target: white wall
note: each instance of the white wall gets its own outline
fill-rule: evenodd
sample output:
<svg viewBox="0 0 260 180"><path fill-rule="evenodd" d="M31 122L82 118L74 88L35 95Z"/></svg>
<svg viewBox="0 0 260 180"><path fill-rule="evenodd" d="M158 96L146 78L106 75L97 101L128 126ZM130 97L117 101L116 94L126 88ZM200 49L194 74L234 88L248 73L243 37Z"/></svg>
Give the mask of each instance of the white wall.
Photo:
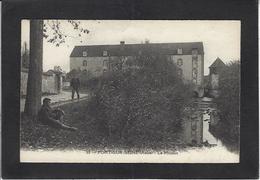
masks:
<svg viewBox="0 0 260 180"><path fill-rule="evenodd" d="M78 69L83 70L85 69L91 72L95 76L97 76L102 75L104 67L103 65L103 61L109 59L109 57L71 57L70 60L70 70L74 69ZM185 81L192 82L192 55L172 55L171 58L172 61L177 64L177 61L180 57L183 61L183 65L181 66L177 66L180 67L183 71L183 77ZM201 86L202 84L203 86L203 76L204 78L203 71L203 55L198 55L198 66L197 71L198 69L197 78L197 85ZM83 61L87 59L87 66L83 66ZM119 57L117 57L110 57L110 59L115 59Z"/></svg>

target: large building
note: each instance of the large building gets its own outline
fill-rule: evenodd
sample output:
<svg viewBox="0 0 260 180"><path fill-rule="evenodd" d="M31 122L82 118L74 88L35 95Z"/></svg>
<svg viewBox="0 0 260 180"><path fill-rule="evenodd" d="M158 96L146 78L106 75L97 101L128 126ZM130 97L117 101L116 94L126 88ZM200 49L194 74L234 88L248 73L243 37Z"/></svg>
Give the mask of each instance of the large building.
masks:
<svg viewBox="0 0 260 180"><path fill-rule="evenodd" d="M184 81L192 82L198 86L203 86L204 68L204 51L202 42L171 43L156 43L134 44L126 44L123 40L117 45L99 45L79 46L75 46L70 56L70 70L76 69L77 70L86 70L97 76L102 75L106 71L110 69L112 60L122 60L119 62L124 62L140 55L144 52L154 54L166 55L168 59L172 61L177 65L178 69L178 73L183 77Z"/></svg>

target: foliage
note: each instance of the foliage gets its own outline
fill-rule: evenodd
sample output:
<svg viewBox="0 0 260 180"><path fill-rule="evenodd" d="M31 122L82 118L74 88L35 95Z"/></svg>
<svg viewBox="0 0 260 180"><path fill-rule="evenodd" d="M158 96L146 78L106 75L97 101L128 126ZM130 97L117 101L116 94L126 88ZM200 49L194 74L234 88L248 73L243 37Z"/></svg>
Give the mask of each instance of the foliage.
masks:
<svg viewBox="0 0 260 180"><path fill-rule="evenodd" d="M216 101L220 114L220 122L218 126L219 132L219 134L227 140L234 143L238 144L239 140L239 124L240 118L239 114L240 104L240 63L239 61L235 61L226 65L226 66L222 71L220 74L219 85L220 89L220 93L218 99L217 97Z"/></svg>
<svg viewBox="0 0 260 180"><path fill-rule="evenodd" d="M81 87L88 87L89 84L95 79L93 75L90 71L84 70L76 70L74 69L72 70L66 74L66 81L70 81L73 77L78 77L80 81Z"/></svg>
<svg viewBox="0 0 260 180"><path fill-rule="evenodd" d="M177 73L175 65L164 56L160 56L144 54L133 60L132 66L126 66L121 69L117 69L116 71L112 71L99 79L98 85L94 90L94 95L88 104L87 112L100 124L100 129L108 137L111 142L118 142L130 146L141 146L150 147L154 145L158 146L159 144L174 143L179 137L181 130L181 119L180 114L181 110L191 97L192 93L190 85L185 85Z"/></svg>
<svg viewBox="0 0 260 180"><path fill-rule="evenodd" d="M47 43L48 42L55 44L57 47L61 45L59 44L65 43L66 38L73 38L82 37L83 34L88 34L90 31L87 29L82 27L80 21L70 20L65 21L72 27L75 32L77 32L77 36L73 36L68 34L69 33L64 32L64 30L65 29L61 28L61 20L46 20L44 24L43 25L43 37L47 39Z"/></svg>
<svg viewBox="0 0 260 180"><path fill-rule="evenodd" d="M20 135L21 147L22 149L39 150L83 150L88 152L107 153L153 153L152 149L130 148L126 148L118 143L114 143L109 142L103 131L101 131L99 122L98 122L92 117L85 113L81 113L86 111L86 101L82 101L72 104L67 104L59 107L65 111L65 116L62 122L67 125L71 125L78 128L78 131L74 132L60 130L43 125L37 121L33 121L29 119L22 115L21 122L20 127L21 125ZM164 152L171 153L175 151L175 148L171 148L160 146L160 150ZM184 148L186 147L179 146L177 148Z"/></svg>

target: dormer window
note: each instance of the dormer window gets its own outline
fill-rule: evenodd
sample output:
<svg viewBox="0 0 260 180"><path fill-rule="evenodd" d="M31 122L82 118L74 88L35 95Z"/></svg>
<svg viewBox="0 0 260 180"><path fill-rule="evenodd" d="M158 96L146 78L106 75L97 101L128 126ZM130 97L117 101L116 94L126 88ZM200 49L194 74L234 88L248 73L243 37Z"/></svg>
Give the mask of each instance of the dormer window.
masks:
<svg viewBox="0 0 260 180"><path fill-rule="evenodd" d="M177 54L183 54L183 49L182 48L178 48L177 50Z"/></svg>
<svg viewBox="0 0 260 180"><path fill-rule="evenodd" d="M86 57L87 55L87 51L83 51L83 56Z"/></svg>
<svg viewBox="0 0 260 180"><path fill-rule="evenodd" d="M108 52L107 51L103 51L103 56L107 56L108 54Z"/></svg>

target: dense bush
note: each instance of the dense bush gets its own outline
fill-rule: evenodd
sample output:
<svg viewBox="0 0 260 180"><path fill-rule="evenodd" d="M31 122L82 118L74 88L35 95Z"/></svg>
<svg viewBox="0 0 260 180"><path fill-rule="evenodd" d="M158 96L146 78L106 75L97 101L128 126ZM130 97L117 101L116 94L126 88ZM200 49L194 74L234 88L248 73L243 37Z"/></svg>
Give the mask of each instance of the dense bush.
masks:
<svg viewBox="0 0 260 180"><path fill-rule="evenodd" d="M236 61L230 63L224 68L220 74L219 81L220 92L219 96L216 100L220 115L220 121L217 128L218 129L218 133L222 138L223 136L223 141L231 143L236 144L238 145L239 141L239 124L240 118L239 114L240 104L240 62Z"/></svg>
<svg viewBox="0 0 260 180"><path fill-rule="evenodd" d="M124 68L111 72L100 78L94 90L94 95L90 100L88 104L88 114L95 118L100 125L100 129L108 139L113 142L118 142L130 146L138 146L151 147L161 145L174 143L179 137L181 130L181 121L180 112L184 105L190 100L192 93L190 85L185 85L181 79L177 74L177 70L174 64L166 59L164 56L152 56L144 55L136 58L131 64L136 64L131 66L125 66Z"/></svg>

